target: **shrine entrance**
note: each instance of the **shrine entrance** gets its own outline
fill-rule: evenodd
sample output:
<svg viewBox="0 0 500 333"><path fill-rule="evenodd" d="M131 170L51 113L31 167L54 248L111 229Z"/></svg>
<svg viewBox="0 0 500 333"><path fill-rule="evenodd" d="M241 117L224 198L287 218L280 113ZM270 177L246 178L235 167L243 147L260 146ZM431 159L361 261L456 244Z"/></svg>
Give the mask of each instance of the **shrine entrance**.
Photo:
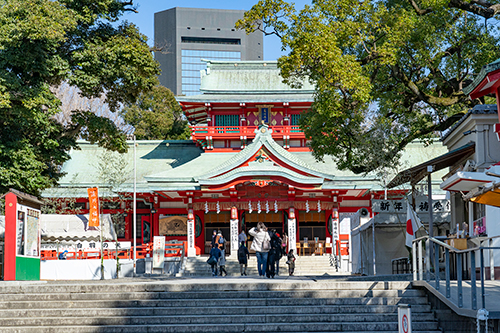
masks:
<svg viewBox="0 0 500 333"><path fill-rule="evenodd" d="M265 224L269 231L275 229L277 233L281 236L283 233L284 228L283 217L283 212L279 211L277 212L266 212L265 210L258 213L258 211L252 211L252 213L247 211L243 213L242 220L242 227L245 231L248 237L248 247L250 252L253 253L250 249L253 237L248 234L249 230L257 226L258 222L262 222Z"/></svg>

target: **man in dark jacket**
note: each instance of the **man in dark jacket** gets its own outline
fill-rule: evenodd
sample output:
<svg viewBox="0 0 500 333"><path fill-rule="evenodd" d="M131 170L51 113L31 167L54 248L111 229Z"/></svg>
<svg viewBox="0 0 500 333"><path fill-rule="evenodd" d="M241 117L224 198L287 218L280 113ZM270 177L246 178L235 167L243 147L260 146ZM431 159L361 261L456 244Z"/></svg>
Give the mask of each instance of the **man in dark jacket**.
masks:
<svg viewBox="0 0 500 333"><path fill-rule="evenodd" d="M217 231L215 230L213 230L213 232L211 245L213 248L215 244L216 246Z"/></svg>
<svg viewBox="0 0 500 333"><path fill-rule="evenodd" d="M279 252L281 251L281 242L280 238L276 235L276 231L274 228L273 230L269 232L271 248L268 255L267 267L266 274L268 278L274 278L275 274L276 260L278 260L279 256Z"/></svg>
<svg viewBox="0 0 500 333"><path fill-rule="evenodd" d="M240 270L241 276L245 275L246 276L247 275L246 271L247 267L247 263L250 256L249 252L246 246L244 241L241 241L240 248L239 246L238 253L238 259L240 266Z"/></svg>
<svg viewBox="0 0 500 333"><path fill-rule="evenodd" d="M212 272L212 276L217 276L218 274L218 262L221 255L221 252L219 248L214 244L210 252L210 257L214 257L215 261L216 259L215 263L212 263L211 266Z"/></svg>

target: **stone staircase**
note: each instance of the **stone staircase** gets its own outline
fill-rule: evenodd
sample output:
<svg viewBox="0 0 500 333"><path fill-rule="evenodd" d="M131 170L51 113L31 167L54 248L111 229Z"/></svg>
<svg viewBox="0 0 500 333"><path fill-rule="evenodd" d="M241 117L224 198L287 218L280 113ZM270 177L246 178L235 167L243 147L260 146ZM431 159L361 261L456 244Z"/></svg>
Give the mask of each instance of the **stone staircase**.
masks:
<svg viewBox="0 0 500 333"><path fill-rule="evenodd" d="M359 332L397 332L397 304L411 304L413 332L428 333L440 332L424 291L412 289L410 282L367 282L337 281L333 279L320 279L292 278L284 280L273 280L253 278L231 278L225 279L178 279L156 280L125 279L108 281L89 281L77 283L50 282L34 284L0 285L0 332L36 333L40 332L71 333L98 332Z"/></svg>
<svg viewBox="0 0 500 333"><path fill-rule="evenodd" d="M297 256L294 274L296 276L321 276L326 274L331 275L346 275L346 273L339 270L338 272L333 265L330 255L325 255L323 256ZM199 256L197 257L186 258L183 269L181 269L181 272L176 274L176 277L195 277L210 276L212 275L210 266L206 262L209 256ZM240 276L240 267L237 259L226 258L226 270L229 276ZM257 261L255 256L251 256L248 262L247 273L250 276L258 276ZM280 276L288 276L288 265L286 265L286 257L282 257L280 261Z"/></svg>

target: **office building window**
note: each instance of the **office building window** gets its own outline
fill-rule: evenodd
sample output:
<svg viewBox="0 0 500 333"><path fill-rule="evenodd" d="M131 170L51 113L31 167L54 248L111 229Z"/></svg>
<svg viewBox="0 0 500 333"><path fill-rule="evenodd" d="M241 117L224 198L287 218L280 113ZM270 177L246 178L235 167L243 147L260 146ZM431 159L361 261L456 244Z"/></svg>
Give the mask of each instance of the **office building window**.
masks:
<svg viewBox="0 0 500 333"><path fill-rule="evenodd" d="M236 45L241 45L241 40L236 38L218 38L196 37L181 37L181 42L184 43L192 43L213 44L217 44ZM203 27L202 30L206 30Z"/></svg>
<svg viewBox="0 0 500 333"><path fill-rule="evenodd" d="M201 59L214 60L228 60L241 61L241 52L227 51L199 50L191 50L185 49L181 51L182 71L182 94L187 95L195 95L200 94L201 75L199 71L206 69L206 63L201 61Z"/></svg>

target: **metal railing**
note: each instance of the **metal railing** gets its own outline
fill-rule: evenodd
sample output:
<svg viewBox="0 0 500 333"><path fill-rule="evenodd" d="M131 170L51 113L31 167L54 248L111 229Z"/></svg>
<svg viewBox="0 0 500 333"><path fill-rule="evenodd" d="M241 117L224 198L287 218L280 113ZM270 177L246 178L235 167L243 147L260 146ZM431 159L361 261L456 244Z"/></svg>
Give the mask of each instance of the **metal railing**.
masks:
<svg viewBox="0 0 500 333"><path fill-rule="evenodd" d="M196 137L213 136L213 137L238 136L244 136L253 137L258 126L199 126L193 125L191 127L192 135ZM292 137L296 137L303 138L304 136L298 125L282 125L278 126L270 126L274 133L281 135L291 135Z"/></svg>
<svg viewBox="0 0 500 333"><path fill-rule="evenodd" d="M470 280L471 290L471 306L472 310L477 310L477 269L479 268L481 306L484 310L486 306L485 281L486 277L485 260L485 250L489 251L489 262L490 274L489 279L494 280L495 266L494 258L495 256L495 250L500 250L499 246L492 246L493 240L500 237L498 236L478 239L480 245L475 247L461 250L451 246L438 239L425 236L414 240L412 244L412 255L413 277L413 281L420 281L424 280L424 275L427 282L432 286L431 277L433 275L434 284L433 288L449 299L451 298L451 292L450 281L456 281L457 285L457 292L458 308L464 308L463 291L463 281L467 279ZM441 290L440 279L445 280L445 289L444 294ZM444 261L444 271L441 270L441 257ZM477 267L476 258L479 253L479 267ZM425 257L423 252L424 244L425 246ZM482 246L487 243L488 246Z"/></svg>
<svg viewBox="0 0 500 333"><path fill-rule="evenodd" d="M166 243L164 257L180 257L182 261L186 253L187 245L186 241ZM92 251L90 250L79 250L77 251L68 251L66 260L70 260L74 259L78 260L95 259L101 259L101 252L97 250ZM103 250L103 259L132 259L133 247L130 249L121 249ZM148 243L137 246L137 258L142 259L153 256L153 243ZM41 250L41 260L59 260L59 254L64 251L50 250Z"/></svg>

